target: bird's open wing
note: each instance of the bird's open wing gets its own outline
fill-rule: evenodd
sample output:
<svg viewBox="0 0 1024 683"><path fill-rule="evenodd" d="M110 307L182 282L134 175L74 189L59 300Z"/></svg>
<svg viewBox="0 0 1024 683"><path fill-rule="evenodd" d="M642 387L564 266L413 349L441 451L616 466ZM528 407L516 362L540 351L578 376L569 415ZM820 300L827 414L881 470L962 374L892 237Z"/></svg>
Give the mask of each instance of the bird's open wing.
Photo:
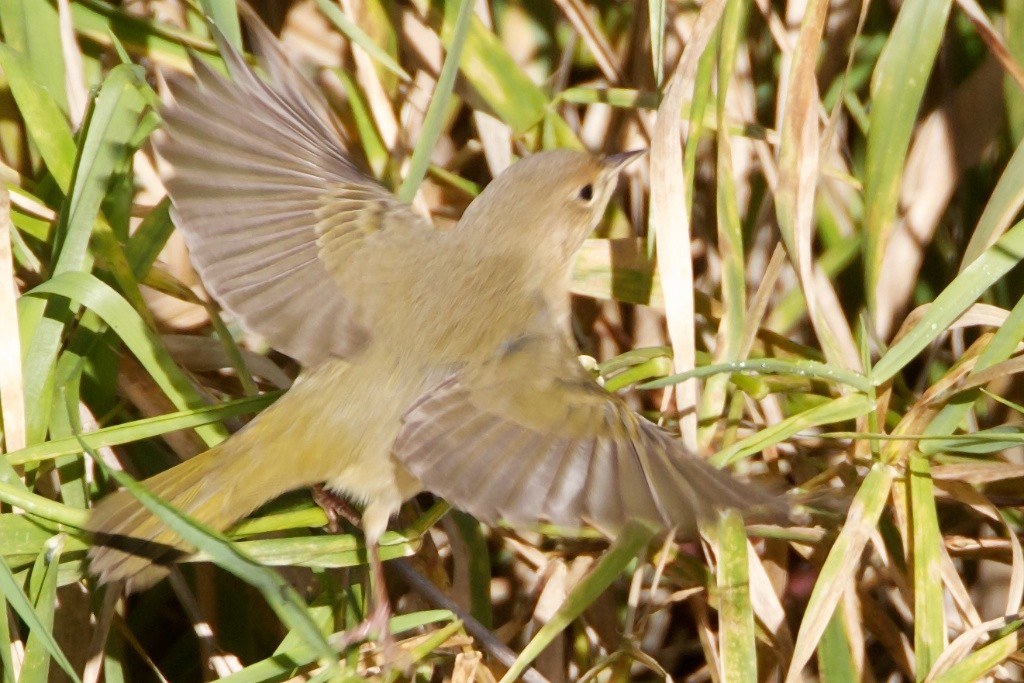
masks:
<svg viewBox="0 0 1024 683"><path fill-rule="evenodd" d="M369 332L358 318L359 294L343 277L346 265L361 257L360 250L381 249L414 235L434 234L433 227L351 163L345 154L342 136L324 98L290 64L268 30L255 19L248 24L270 80L265 83L226 40L218 41L232 78L226 79L197 58L193 60L197 80L172 83L173 102L161 111L166 127L157 149L172 169L166 184L173 203L176 226L184 233L194 263L210 293L251 331L265 338L272 346L310 366L329 356L349 356L364 344Z"/></svg>
<svg viewBox="0 0 1024 683"><path fill-rule="evenodd" d="M497 356L485 364L449 378L409 407L395 449L395 457L423 482L424 487L489 524L501 520L514 524L533 524L544 520L563 527L577 527L586 522L611 536L629 519L642 519L692 535L697 519L721 507L772 513L782 510L782 502L712 467L685 449L681 442L631 410L622 400L600 387L581 366L564 341L554 336L525 336L507 344Z"/></svg>

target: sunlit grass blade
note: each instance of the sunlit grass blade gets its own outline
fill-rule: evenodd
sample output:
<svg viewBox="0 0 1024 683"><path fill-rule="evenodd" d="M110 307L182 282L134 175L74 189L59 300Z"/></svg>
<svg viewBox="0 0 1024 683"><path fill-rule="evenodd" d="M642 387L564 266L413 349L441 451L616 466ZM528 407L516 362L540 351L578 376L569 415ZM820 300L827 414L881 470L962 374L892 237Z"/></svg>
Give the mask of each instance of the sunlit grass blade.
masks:
<svg viewBox="0 0 1024 683"><path fill-rule="evenodd" d="M470 22L460 63L461 73L487 103L498 117L513 129L514 133L523 133L540 123L546 117L547 97L526 75L500 42L477 18L473 17ZM459 8L464 0L436 0L432 4L444 13L444 23L440 32L443 41L450 45L450 37L454 32Z"/></svg>
<svg viewBox="0 0 1024 683"><path fill-rule="evenodd" d="M792 415L777 423L770 425L716 453L708 461L718 466L723 467L785 440L803 431L824 425L851 420L865 415L875 408L875 403L863 394L848 394L801 412Z"/></svg>
<svg viewBox="0 0 1024 683"><path fill-rule="evenodd" d="M894 473L890 466L878 463L874 465L862 482L851 504L847 518L826 559L819 572L800 626L794 648L794 652L785 680L789 683L795 683L802 680L802 670L813 655L819 641L834 613L846 585L851 581L870 536L877 524L893 483Z"/></svg>
<svg viewBox="0 0 1024 683"><path fill-rule="evenodd" d="M167 25L127 13L121 8L100 0L75 0L71 5L76 31L101 45L113 45L115 39L134 53L141 53L159 62L184 70L190 69L189 48L209 55L216 54L213 42L206 37L198 37L188 32L173 28Z"/></svg>

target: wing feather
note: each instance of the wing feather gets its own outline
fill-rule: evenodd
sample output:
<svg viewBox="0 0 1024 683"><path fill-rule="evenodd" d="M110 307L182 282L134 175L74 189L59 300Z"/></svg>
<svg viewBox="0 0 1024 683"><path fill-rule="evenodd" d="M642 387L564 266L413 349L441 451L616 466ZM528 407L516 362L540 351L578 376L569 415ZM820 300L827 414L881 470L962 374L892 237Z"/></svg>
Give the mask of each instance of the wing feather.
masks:
<svg viewBox="0 0 1024 683"><path fill-rule="evenodd" d="M192 259L209 292L249 330L265 338L272 346L310 366L332 356L348 357L363 347L372 333L372 324L362 313L362 302L374 283L346 275L351 264L364 261L368 250L388 250L411 239L432 239L434 229L376 182L356 169L346 153L343 135L322 95L294 69L265 26L243 9L253 41L270 81L263 81L235 48L217 35L230 80L197 58L193 60L196 81L171 81L172 100L161 111L166 127L156 146L170 170L165 182L174 206L173 216L189 247Z"/></svg>
<svg viewBox="0 0 1024 683"><path fill-rule="evenodd" d="M419 398L405 414L403 427L394 447L394 456L432 491L488 523L500 518L516 525L546 521L570 528L588 523L611 535L631 519L641 519L688 534L694 533L698 519L720 508L733 507L746 511L784 513L784 502L717 470L689 452L676 439L632 411L621 399L602 390L581 367L562 338L540 334L503 347L496 357L481 366L465 368Z"/></svg>

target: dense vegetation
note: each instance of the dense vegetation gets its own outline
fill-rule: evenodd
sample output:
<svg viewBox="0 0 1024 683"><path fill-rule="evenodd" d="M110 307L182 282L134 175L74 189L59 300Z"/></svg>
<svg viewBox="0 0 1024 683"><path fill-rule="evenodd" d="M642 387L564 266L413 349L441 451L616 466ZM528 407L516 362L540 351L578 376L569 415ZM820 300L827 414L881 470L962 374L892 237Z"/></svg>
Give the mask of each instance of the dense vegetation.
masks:
<svg viewBox="0 0 1024 683"><path fill-rule="evenodd" d="M632 165L600 232L583 249L575 271L575 332L596 373L718 465L799 497L809 514L799 526L742 525L733 515L706 526L701 542L657 543L639 526L612 541L542 529L488 529L425 495L410 503L384 540L388 576L402 658L369 644L334 655L335 636L362 618L366 558L357 529L328 534L325 515L302 490L274 502L220 539L148 501L203 549L198 559L149 591L128 597L89 578L83 524L91 504L118 485L120 469L139 479L219 442L289 385L299 368L248 335L207 300L171 222L151 144L163 78L189 71L189 52L218 63L204 13L240 45L243 35L232 0L0 0L0 400L4 459L0 459L0 631L3 680L283 680L290 677L491 680L530 665L547 679L628 680L1021 680L1024 581L1021 432L1024 220L1024 4L1016 0L597 2L310 0L253 4L336 109L360 164L445 227L514 156L549 147L578 147L604 153L649 147L648 161ZM450 607L484 625L473 630Z"/></svg>

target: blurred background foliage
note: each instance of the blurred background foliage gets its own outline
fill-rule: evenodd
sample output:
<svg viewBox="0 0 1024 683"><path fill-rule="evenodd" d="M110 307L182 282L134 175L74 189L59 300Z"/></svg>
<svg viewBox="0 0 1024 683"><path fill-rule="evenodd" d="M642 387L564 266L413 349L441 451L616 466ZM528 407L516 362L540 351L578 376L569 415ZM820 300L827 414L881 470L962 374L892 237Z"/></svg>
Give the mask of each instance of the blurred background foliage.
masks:
<svg viewBox="0 0 1024 683"><path fill-rule="evenodd" d="M285 496L231 531L231 543L208 537L198 561L151 590L127 598L87 576L82 526L88 506L115 486L110 469L143 477L215 444L289 386L299 368L221 316L205 295L173 226L150 144L164 79L187 77L189 52L218 62L204 15L240 45L244 36L231 0L0 0L0 399L4 458L0 459L0 631L3 680L396 679L485 681L526 675L533 680L894 681L1021 680L1024 578L1021 426L1024 222L1024 4L1017 0L631 0L528 2L312 0L252 4L336 110L358 163L448 228L483 185L519 156L547 147L575 147L605 153L648 147L648 161L631 167L602 227L582 250L574 272L574 331L596 374L717 464L801 497L811 513L804 526L746 528L728 515L696 541L648 545L649 533L636 528L613 542L551 529L487 529L425 495L410 503L384 542L388 566L404 669L372 643L332 656L333 637L363 616L364 559L357 530L331 534L307 491ZM446 60L459 67L452 87L441 77Z"/></svg>

